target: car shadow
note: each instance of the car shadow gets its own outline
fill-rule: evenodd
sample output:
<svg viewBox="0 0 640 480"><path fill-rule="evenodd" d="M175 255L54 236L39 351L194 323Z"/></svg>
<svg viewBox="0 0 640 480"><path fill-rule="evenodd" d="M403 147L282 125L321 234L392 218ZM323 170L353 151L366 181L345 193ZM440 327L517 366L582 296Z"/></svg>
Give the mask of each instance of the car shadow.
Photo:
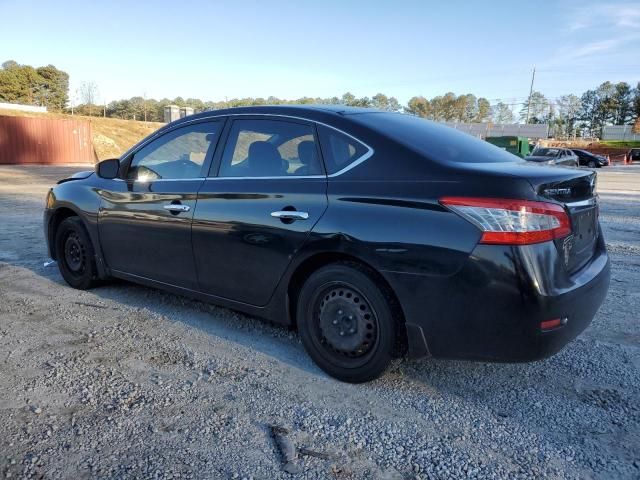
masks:
<svg viewBox="0 0 640 480"><path fill-rule="evenodd" d="M89 291L96 297L119 304L131 309L147 311L153 317L162 317L173 323L180 323L222 340L233 343L243 348L254 350L315 377L331 380L307 355L296 331L288 327L272 323L263 319L154 288L144 286L118 279L112 279ZM419 388L469 398L500 396L511 380L516 378L532 387L539 383L546 375L540 375L538 370L546 371L548 367L543 364L548 360L527 364L488 363L473 361L447 360L428 358L411 360L405 357L394 362L384 379L370 383L376 388L391 387L396 390ZM59 272L56 264L46 267L41 263L9 262L5 263L24 268L65 288L69 288Z"/></svg>
<svg viewBox="0 0 640 480"><path fill-rule="evenodd" d="M143 286L118 279L112 279L90 291L98 297L124 305L129 308L148 311L151 315L165 318L169 321L183 324L217 338L259 352L276 360L315 376L330 378L319 369L306 354L296 332L290 328L232 310L185 297L154 288ZM66 288L72 288L67 286L55 266L40 269L45 271L48 278Z"/></svg>
<svg viewBox="0 0 640 480"><path fill-rule="evenodd" d="M296 331L288 327L272 323L256 317L161 290L118 279L113 279L89 291L96 297L119 304L131 309L148 311L152 317L162 317L171 322L180 323L203 332L211 336L263 354L315 377L334 380L315 365L304 349ZM492 364L479 362L448 360L436 360L431 358L411 360L405 357L394 362L386 378L370 383L375 388L383 388L392 384L394 389L413 388L418 384L427 389L463 396L474 395L473 390L469 390L469 378L477 379L521 377L526 364ZM28 269L34 273L51 281L63 288L70 288L60 274L56 264L45 268L41 263L7 262L16 266ZM393 377L407 380L402 382L394 382ZM486 385L478 390L486 391Z"/></svg>

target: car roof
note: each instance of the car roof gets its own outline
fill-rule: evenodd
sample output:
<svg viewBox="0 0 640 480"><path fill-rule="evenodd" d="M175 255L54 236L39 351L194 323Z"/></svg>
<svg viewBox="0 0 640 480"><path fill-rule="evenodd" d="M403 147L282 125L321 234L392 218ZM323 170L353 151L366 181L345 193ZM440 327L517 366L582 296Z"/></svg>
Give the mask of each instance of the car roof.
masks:
<svg viewBox="0 0 640 480"><path fill-rule="evenodd" d="M177 125L181 123L209 117L213 115L234 115L241 114L245 115L252 114L263 115L267 114L280 115L286 115L306 117L312 119L318 114L332 114L338 116L345 116L366 113L385 113L381 110L361 107L352 107L344 105L332 104L296 104L294 105L268 105L236 107L214 110L210 110L187 116L173 122L172 125Z"/></svg>

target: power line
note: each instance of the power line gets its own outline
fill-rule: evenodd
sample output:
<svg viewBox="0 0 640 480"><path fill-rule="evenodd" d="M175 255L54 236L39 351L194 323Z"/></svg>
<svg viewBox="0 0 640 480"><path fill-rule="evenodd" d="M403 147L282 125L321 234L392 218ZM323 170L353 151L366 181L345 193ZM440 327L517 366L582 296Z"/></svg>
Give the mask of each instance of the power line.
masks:
<svg viewBox="0 0 640 480"><path fill-rule="evenodd" d="M531 81L530 90L527 105L527 114L525 123L528 124L530 113L531 102L531 98L533 93L533 89L535 76L535 67L534 65L533 69Z"/></svg>

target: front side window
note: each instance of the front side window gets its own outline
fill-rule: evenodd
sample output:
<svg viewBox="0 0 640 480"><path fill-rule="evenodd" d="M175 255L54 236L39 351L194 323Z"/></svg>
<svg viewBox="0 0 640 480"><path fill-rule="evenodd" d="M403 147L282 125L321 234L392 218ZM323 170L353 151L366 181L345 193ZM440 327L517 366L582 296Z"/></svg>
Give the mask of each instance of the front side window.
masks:
<svg viewBox="0 0 640 480"><path fill-rule="evenodd" d="M248 177L299 176L319 175L323 173L316 143L312 127L306 124L277 120L257 119L234 120L231 128L222 159L219 173L219 177Z"/></svg>
<svg viewBox="0 0 640 480"><path fill-rule="evenodd" d="M215 146L219 134L222 126L222 122L205 122L186 126L169 132L154 140L134 154L126 177L131 180L145 181L165 179L182 179L197 178L202 176L202 167L206 157Z"/></svg>
<svg viewBox="0 0 640 480"><path fill-rule="evenodd" d="M334 174L347 167L360 158L368 152L368 148L358 141L334 129L323 126L319 126L319 133L322 150L328 174Z"/></svg>

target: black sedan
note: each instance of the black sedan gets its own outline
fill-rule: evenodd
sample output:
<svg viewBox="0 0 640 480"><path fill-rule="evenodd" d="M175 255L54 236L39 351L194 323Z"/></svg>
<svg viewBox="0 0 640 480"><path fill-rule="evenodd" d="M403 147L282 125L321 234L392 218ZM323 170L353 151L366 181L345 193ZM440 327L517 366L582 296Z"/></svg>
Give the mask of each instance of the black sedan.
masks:
<svg viewBox="0 0 640 480"><path fill-rule="evenodd" d="M594 172L532 164L483 141L438 124L408 115L334 106L264 106L205 112L168 124L117 159L100 162L94 172L84 172L59 182L48 194L43 222L51 257L57 260L63 278L74 288L87 289L112 276L210 302L296 328L309 355L328 373L347 382L367 381L381 374L394 356L479 359L494 361L530 361L554 354L587 327L608 292L609 262L599 223Z"/></svg>
<svg viewBox="0 0 640 480"><path fill-rule="evenodd" d="M578 158L580 166L585 166L591 168L598 168L603 167L609 165L609 162L607 158L603 156L594 154L585 150L577 149L572 149L572 151Z"/></svg>

